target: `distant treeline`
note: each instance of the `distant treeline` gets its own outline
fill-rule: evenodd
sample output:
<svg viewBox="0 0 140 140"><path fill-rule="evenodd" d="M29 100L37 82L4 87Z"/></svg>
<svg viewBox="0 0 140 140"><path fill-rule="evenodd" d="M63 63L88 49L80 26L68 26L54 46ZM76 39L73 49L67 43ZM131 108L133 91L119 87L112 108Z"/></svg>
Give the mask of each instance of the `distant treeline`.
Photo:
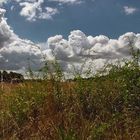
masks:
<svg viewBox="0 0 140 140"><path fill-rule="evenodd" d="M12 72L3 71L2 73L0 70L0 82L5 82L12 83L16 83L23 82L24 78L23 75L18 73Z"/></svg>

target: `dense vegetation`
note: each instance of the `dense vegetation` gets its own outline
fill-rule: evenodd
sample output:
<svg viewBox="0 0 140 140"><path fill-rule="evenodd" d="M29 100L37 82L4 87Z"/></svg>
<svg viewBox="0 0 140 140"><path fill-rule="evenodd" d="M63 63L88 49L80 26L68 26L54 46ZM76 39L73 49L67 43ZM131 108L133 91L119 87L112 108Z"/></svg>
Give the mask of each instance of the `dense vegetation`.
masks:
<svg viewBox="0 0 140 140"><path fill-rule="evenodd" d="M13 85L7 84L1 85L0 94L0 139L3 140L139 140L140 136L140 67L138 63L138 59L134 56L134 60L127 62L122 66L122 65L115 66L111 65L107 72L101 74L97 74L93 77L88 79L83 79L78 75L74 81L68 81L62 82L61 80L63 76L60 69L56 67L57 70L55 74L51 74L49 81L47 78L43 80L26 81L22 83Z"/></svg>
<svg viewBox="0 0 140 140"><path fill-rule="evenodd" d="M18 73L13 72L1 71L0 72L0 82L4 82L9 83L16 82L19 83L17 82L22 82L24 79L23 75Z"/></svg>

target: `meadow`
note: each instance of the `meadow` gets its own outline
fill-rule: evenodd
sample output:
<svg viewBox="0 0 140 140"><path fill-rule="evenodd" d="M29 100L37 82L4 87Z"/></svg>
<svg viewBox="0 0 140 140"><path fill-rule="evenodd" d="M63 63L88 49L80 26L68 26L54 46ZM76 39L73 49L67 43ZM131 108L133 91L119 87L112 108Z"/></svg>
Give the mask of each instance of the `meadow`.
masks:
<svg viewBox="0 0 140 140"><path fill-rule="evenodd" d="M37 79L25 81L23 83L11 84L1 83L0 88L0 140L139 140L140 136L140 67L138 63L138 60L135 56L132 61L125 62L124 65L110 65L107 74L106 69L90 78L83 78L79 75L72 80L63 81L63 75L60 69L56 68L57 69L55 74L51 74L49 79L46 78L47 76L42 80L37 80ZM48 75L47 71L45 75Z"/></svg>

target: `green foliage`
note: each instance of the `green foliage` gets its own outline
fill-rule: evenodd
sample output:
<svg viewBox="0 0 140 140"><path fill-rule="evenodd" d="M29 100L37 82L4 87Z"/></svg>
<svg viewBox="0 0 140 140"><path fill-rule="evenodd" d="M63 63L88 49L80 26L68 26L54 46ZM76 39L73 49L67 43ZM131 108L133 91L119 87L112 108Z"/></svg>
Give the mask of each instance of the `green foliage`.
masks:
<svg viewBox="0 0 140 140"><path fill-rule="evenodd" d="M46 95L47 95L45 92L45 95L42 91L41 92L39 88L40 88L37 83L32 83L32 86L31 84L29 88L26 84L19 88L15 90L13 90L13 96L9 96L7 99L9 100L7 101L9 105L9 112L14 120L17 124L19 126L20 126L25 123L25 122L29 120L29 112L35 108L38 108L40 104L42 104L44 100Z"/></svg>

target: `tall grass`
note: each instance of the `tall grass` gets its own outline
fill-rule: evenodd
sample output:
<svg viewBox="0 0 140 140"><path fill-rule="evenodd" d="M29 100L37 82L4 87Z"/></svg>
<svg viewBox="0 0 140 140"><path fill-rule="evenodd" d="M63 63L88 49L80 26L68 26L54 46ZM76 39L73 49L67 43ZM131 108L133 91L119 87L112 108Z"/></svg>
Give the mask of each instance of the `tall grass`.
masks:
<svg viewBox="0 0 140 140"><path fill-rule="evenodd" d="M79 75L73 80L68 80L64 81L64 74L56 61L53 65L54 71L47 66L47 63L43 69L44 74L44 79L40 80L34 79L35 80L26 81L20 84L12 85L8 84L4 84L0 91L0 139L3 140L139 140L140 136L140 68L138 61L137 53L133 53L133 60L128 62L124 62L124 65L110 65L107 69L107 73L101 73L85 80Z"/></svg>

